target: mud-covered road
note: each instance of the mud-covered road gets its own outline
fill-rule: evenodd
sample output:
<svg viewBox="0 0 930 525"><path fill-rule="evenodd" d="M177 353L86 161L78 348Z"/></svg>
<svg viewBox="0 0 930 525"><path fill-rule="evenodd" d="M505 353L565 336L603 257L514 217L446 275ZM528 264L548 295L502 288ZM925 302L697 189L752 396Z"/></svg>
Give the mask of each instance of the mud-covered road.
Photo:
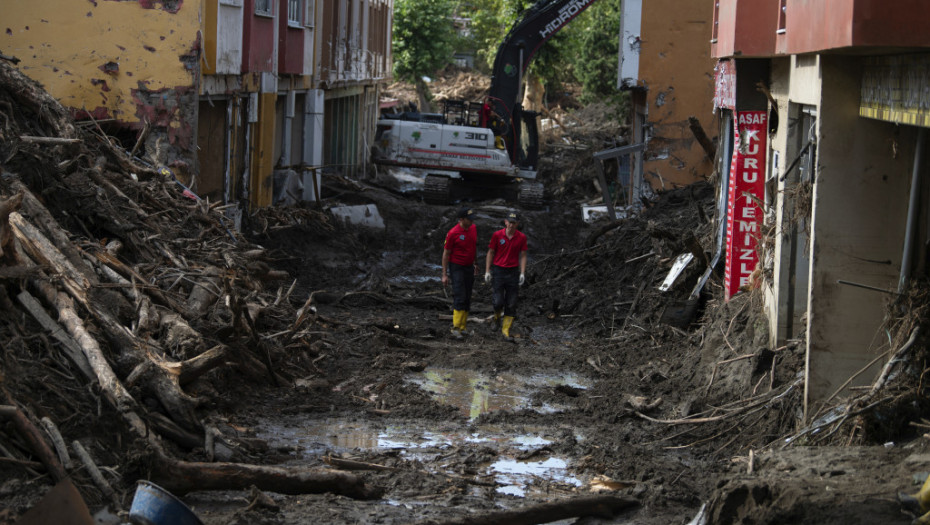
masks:
<svg viewBox="0 0 930 525"><path fill-rule="evenodd" d="M707 184L665 193L644 215L615 224L582 222L579 206L552 202L542 211L522 211L530 248L527 284L522 288L515 343L503 340L490 326L490 294L487 286L477 283L468 329L472 334L463 341L450 338L450 297L439 281L441 243L458 207L427 206L415 197L371 186L342 200L348 203L375 203L384 217L385 230L339 227L323 242L305 227L283 228L252 240L276 253L279 267L298 277L298 288L315 297L315 327L308 335L313 372L288 387L249 392L248 402L232 405L222 415L227 425L268 444L267 457L286 465L328 466L356 471L384 494L369 502L331 495L273 496L274 508L247 507L256 500L240 493L198 492L185 498L210 523L542 523L535 509L552 518L591 514L578 523L687 523L693 519L716 523L909 523L894 499L895 491L908 489L925 440L902 446L851 448L781 448L782 441L797 431L803 353L797 345L772 353L765 349L765 325L756 315L758 298L748 293L722 304L711 290L692 324L671 326L667 312L679 306L702 268L695 264L668 293L657 291L677 254L712 234L713 189ZM509 206L501 201L471 202L478 212L479 259ZM616 511L590 504L603 497Z"/></svg>

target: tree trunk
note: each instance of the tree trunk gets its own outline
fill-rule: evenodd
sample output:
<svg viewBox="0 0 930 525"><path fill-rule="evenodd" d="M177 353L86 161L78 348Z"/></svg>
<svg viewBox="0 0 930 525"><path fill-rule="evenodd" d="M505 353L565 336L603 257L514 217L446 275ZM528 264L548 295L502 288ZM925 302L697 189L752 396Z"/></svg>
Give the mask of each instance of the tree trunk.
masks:
<svg viewBox="0 0 930 525"><path fill-rule="evenodd" d="M432 112L431 99L432 98L427 84L424 80L418 79L415 84L416 91L418 99L419 111L421 113L428 113Z"/></svg>
<svg viewBox="0 0 930 525"><path fill-rule="evenodd" d="M247 489L253 485L263 490L284 494L333 493L359 499L372 499L380 496L381 491L364 483L362 479L354 474L318 469L290 468L229 463L209 463L166 460L154 467L152 481L172 492L181 494L197 490L236 490Z"/></svg>

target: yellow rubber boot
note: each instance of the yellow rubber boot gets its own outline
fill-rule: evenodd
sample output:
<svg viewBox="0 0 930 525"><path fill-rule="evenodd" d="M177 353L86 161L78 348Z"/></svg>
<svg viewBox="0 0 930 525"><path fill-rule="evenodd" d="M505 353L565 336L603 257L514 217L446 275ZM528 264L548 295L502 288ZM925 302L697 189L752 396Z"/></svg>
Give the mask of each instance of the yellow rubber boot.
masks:
<svg viewBox="0 0 930 525"><path fill-rule="evenodd" d="M921 513L927 513L930 509L930 476L925 481L920 490L913 496L917 501ZM930 521L925 522L930 524Z"/></svg>
<svg viewBox="0 0 930 525"><path fill-rule="evenodd" d="M929 476L918 492L912 495L911 494L899 493L898 498L901 503L908 511L921 516L913 521L912 524L930 525L930 495L930 478Z"/></svg>
<svg viewBox="0 0 930 525"><path fill-rule="evenodd" d="M465 312L460 310L453 310L453 326L451 331L452 336L456 338L462 338L462 331L461 327L462 323L462 318Z"/></svg>
<svg viewBox="0 0 930 525"><path fill-rule="evenodd" d="M469 315L469 311L461 311L461 316L460 321L459 328L463 333L466 331L467 321Z"/></svg>
<svg viewBox="0 0 930 525"><path fill-rule="evenodd" d="M508 316L504 315L502 319L502 333L505 338L511 338L510 331L514 318L513 316Z"/></svg>
<svg viewBox="0 0 930 525"><path fill-rule="evenodd" d="M493 325L494 330L500 329L501 325L502 310L495 310L493 316Z"/></svg>

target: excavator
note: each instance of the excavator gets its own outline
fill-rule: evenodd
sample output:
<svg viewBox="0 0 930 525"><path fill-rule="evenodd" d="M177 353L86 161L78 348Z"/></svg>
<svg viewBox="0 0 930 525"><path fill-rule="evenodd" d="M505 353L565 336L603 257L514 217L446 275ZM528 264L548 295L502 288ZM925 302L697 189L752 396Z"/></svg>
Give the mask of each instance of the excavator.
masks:
<svg viewBox="0 0 930 525"><path fill-rule="evenodd" d="M513 26L498 48L493 67L489 92L484 102L447 101L441 113L420 113L415 111L385 115L378 119L371 160L378 165L410 167L425 170L424 199L431 203L443 204L470 197L502 196L526 208L539 208L542 204L544 186L536 180L539 148L538 143L537 113L521 108L520 97L524 74L535 53L544 43L596 0L541 0L528 9Z"/></svg>

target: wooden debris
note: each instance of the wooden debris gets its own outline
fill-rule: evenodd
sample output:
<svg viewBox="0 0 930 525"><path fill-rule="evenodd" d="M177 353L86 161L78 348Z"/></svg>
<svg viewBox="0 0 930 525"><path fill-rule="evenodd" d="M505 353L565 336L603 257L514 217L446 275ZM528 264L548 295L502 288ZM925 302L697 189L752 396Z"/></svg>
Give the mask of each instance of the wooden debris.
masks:
<svg viewBox="0 0 930 525"><path fill-rule="evenodd" d="M229 463L204 463L177 461L162 461L157 466L153 475L153 481L173 493L182 494L195 490L245 490L254 485L260 489L285 494L325 493L329 492L360 499L372 499L380 496L381 491L368 485L360 478L352 474L320 469L276 467Z"/></svg>
<svg viewBox="0 0 930 525"><path fill-rule="evenodd" d="M28 443L32 451L47 470L54 481L58 482L67 478L67 473L56 455L43 438L42 433L22 411L18 409L15 402L9 392L5 388L0 387L4 400L8 405L4 407L0 414L13 422L14 426L23 439Z"/></svg>
<svg viewBox="0 0 930 525"><path fill-rule="evenodd" d="M596 517L604 519L613 518L619 511L638 505L637 500L629 498L622 498L614 496L593 496L560 501L533 506L523 509L496 512L475 516L468 516L457 519L437 522L441 525L534 525L578 517Z"/></svg>
<svg viewBox="0 0 930 525"><path fill-rule="evenodd" d="M67 447L61 434L58 428L51 419L47 417L42 417L40 422L51 440L61 463L65 470L69 470L71 467L71 459Z"/></svg>
<svg viewBox="0 0 930 525"><path fill-rule="evenodd" d="M72 442L72 447L78 457L84 465L95 484L108 499L115 509L121 509L122 505L118 496L110 484L105 479L91 456L79 441L76 440Z"/></svg>

